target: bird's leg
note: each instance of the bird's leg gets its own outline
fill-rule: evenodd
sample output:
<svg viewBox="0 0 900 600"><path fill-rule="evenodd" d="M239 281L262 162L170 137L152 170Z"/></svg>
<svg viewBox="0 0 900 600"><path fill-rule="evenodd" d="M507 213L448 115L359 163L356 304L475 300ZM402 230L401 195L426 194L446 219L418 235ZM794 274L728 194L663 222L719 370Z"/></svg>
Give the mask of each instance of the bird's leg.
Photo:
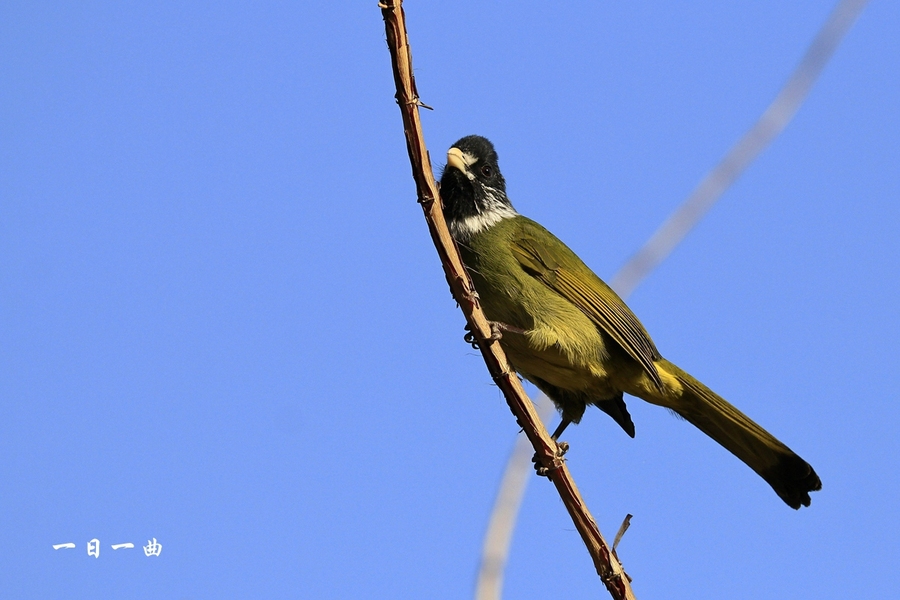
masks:
<svg viewBox="0 0 900 600"><path fill-rule="evenodd" d="M491 324L492 332L497 331L498 336L501 331L522 335L526 334L528 332L526 330L518 327L501 322L491 321L490 324Z"/></svg>
<svg viewBox="0 0 900 600"><path fill-rule="evenodd" d="M563 417L560 424L550 437L557 443L557 457L561 458L565 455L569 448L569 444L566 442L559 442L558 438L572 421L573 420ZM532 459L537 474L541 476L547 476L549 469L540 461L537 452Z"/></svg>
<svg viewBox="0 0 900 600"><path fill-rule="evenodd" d="M551 436L554 441L557 441L560 436L572 421L573 420L563 417L561 422Z"/></svg>
<svg viewBox="0 0 900 600"><path fill-rule="evenodd" d="M564 441L559 441L560 436L570 423L572 423L572 420L565 417L563 417L561 422L551 436L552 440L557 443L558 451L558 456L561 457L565 455L569 448L569 444Z"/></svg>

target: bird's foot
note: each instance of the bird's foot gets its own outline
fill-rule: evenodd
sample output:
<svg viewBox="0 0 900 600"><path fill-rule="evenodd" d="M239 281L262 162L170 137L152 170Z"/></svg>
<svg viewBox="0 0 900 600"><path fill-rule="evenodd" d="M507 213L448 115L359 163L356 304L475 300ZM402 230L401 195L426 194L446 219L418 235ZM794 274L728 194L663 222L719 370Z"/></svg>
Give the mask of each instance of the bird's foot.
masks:
<svg viewBox="0 0 900 600"><path fill-rule="evenodd" d="M489 344L502 339L502 332L506 331L511 333L524 334L525 330L504 323L493 321L489 321L489 325L491 331L490 335L480 341L472 330L468 323L465 328L467 332L464 337L465 342L470 344L475 349L479 349L479 342L483 341Z"/></svg>
<svg viewBox="0 0 900 600"><path fill-rule="evenodd" d="M547 466L541 459L536 452L532 459L537 476L549 476L550 471L556 467L552 466ZM557 443L557 448L554 461L562 461L564 456L569 449L569 444L563 441Z"/></svg>
<svg viewBox="0 0 900 600"><path fill-rule="evenodd" d="M467 323L465 327L466 333L464 336L464 341L472 346L472 348L477 350L480 349L479 341L472 329L471 325Z"/></svg>

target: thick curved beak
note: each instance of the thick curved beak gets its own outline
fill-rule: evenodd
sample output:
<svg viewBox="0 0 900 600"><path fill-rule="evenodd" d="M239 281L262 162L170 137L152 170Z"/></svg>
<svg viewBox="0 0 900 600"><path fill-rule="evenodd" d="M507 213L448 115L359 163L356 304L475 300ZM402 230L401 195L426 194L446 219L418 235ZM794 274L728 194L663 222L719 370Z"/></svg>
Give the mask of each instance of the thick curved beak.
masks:
<svg viewBox="0 0 900 600"><path fill-rule="evenodd" d="M468 172L468 166L462 151L458 148L452 147L447 151L447 165L450 167L455 168L465 174Z"/></svg>

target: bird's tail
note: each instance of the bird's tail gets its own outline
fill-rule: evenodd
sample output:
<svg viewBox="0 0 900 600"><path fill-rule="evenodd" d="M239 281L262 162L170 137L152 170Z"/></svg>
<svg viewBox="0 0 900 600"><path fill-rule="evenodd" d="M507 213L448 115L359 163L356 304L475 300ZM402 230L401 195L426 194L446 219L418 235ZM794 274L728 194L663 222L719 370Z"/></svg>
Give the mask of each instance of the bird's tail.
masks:
<svg viewBox="0 0 900 600"><path fill-rule="evenodd" d="M769 483L782 500L794 509L810 505L809 492L821 490L821 481L811 466L786 446L740 411L687 373L663 358L656 364L678 380L683 390L679 398L668 398L664 404L712 438L744 462Z"/></svg>

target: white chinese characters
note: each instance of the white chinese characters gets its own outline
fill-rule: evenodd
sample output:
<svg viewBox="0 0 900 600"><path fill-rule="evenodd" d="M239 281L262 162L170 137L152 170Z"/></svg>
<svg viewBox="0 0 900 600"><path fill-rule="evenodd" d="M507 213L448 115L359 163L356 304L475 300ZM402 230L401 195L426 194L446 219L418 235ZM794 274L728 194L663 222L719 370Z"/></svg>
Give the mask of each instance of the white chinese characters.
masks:
<svg viewBox="0 0 900 600"><path fill-rule="evenodd" d="M162 549L162 544L159 543L156 538L152 538L143 548L145 556L160 556ZM87 542L87 555L98 559L100 555L100 543L99 539L95 538ZM130 542L114 544L110 546L112 550L128 549L132 549L136 546ZM72 549L76 548L76 544L71 542L51 545L54 550L67 549Z"/></svg>
<svg viewBox="0 0 900 600"><path fill-rule="evenodd" d="M143 547L144 552L146 556L159 556L162 549L162 545L157 542L156 538L153 538L152 541L148 540L148 545Z"/></svg>

